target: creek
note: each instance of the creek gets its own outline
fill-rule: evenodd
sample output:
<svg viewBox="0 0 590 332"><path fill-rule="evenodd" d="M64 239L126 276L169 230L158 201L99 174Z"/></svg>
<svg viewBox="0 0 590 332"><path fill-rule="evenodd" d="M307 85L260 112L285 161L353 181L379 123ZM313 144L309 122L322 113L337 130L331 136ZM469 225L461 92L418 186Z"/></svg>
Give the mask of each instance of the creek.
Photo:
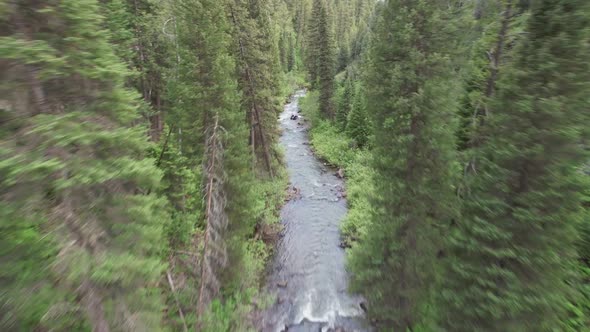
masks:
<svg viewBox="0 0 590 332"><path fill-rule="evenodd" d="M276 302L263 314L261 330L271 332L290 331L370 331L360 305L363 299L348 292L348 273L345 268L345 250L340 247L340 238L339 225L347 212L347 203L343 197L344 181L336 176L335 171L322 163L313 153L310 147L308 132L308 123L299 113L299 100L305 96L305 91L301 90L296 92L285 106L279 120L282 131L280 142L283 148L292 187L297 189L298 195L285 204L281 212L281 221L284 227L267 280L268 291L276 296ZM291 120L292 115L298 115L299 119Z"/></svg>

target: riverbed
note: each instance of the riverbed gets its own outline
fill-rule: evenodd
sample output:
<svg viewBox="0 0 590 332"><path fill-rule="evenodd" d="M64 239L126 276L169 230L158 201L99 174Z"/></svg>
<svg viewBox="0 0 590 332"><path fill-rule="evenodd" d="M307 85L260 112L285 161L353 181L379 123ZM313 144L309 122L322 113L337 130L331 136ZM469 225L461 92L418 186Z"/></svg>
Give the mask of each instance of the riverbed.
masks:
<svg viewBox="0 0 590 332"><path fill-rule="evenodd" d="M281 210L281 219L284 228L268 278L268 291L276 296L276 301L263 315L263 331L275 332L288 330L289 331L369 331L360 304L363 298L348 293L348 274L345 268L345 250L340 247L340 238L339 225L347 212L347 204L342 194L344 189L344 181L335 175L335 170L331 169L314 156L309 144L308 123L299 113L299 100L306 95L304 90L296 92L285 106L279 120L283 132L280 141L285 153L285 159L292 187L298 192ZM290 119L294 115L298 115L297 120Z"/></svg>

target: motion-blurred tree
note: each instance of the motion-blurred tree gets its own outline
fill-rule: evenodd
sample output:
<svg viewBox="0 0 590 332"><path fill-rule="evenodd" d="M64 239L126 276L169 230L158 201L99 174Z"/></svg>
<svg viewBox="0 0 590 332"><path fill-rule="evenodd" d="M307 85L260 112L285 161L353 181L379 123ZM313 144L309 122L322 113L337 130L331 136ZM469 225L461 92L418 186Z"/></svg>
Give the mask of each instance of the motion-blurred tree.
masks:
<svg viewBox="0 0 590 332"><path fill-rule="evenodd" d="M107 32L101 28L104 23L97 0L64 0L58 1L25 1L10 4L2 14L3 33L0 53L7 70L3 75L9 81L5 112L12 120L2 123L2 183L0 193L4 206L0 227L14 231L1 233L3 238L15 236L25 242L8 241L15 246L7 249L24 264L40 267L15 271L3 286L2 306L12 318L5 322L8 329L82 329L88 326L95 330L160 328L161 322L162 300L156 285L165 266L158 255L162 249L161 228L168 218L165 201L147 191L158 186L161 175L150 158L146 158L145 151L148 146L145 128L131 126L138 116L137 94L123 87L128 71L115 54ZM49 297L48 286L55 293L68 295ZM29 304L35 308L35 314L30 313Z"/></svg>
<svg viewBox="0 0 590 332"><path fill-rule="evenodd" d="M449 267L441 307L444 311L441 323L450 331L535 331L566 330L563 325L572 288L577 223L582 219L580 167L589 157L579 142L587 138L589 77L588 44L589 3L585 1L540 0L533 4L524 39L515 53L515 60L506 69L498 84L498 92L491 102L485 124L479 134L483 143L476 151L477 163L473 166L476 172L469 184L468 193L464 199L464 212L450 239Z"/></svg>
<svg viewBox="0 0 590 332"><path fill-rule="evenodd" d="M429 308L437 282L437 253L441 247L441 231L454 215L456 206L453 190L453 164L455 156L454 135L454 116L456 109L457 80L454 76L450 55L453 49L452 14L454 10L443 1L422 0L411 1L391 0L381 9L368 59L365 88L368 112L371 116L375 135L373 156L375 195L372 199L373 210L367 230L367 234L353 250L350 263L353 272L352 289L364 293L369 303L369 315L380 323L382 329L412 330L421 326L429 331L428 323L432 318Z"/></svg>

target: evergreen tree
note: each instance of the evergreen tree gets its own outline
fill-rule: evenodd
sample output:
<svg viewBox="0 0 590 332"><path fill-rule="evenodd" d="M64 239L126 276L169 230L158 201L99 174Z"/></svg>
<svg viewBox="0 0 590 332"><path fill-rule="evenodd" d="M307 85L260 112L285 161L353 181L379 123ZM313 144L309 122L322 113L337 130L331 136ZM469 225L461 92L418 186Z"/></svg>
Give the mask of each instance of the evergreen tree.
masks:
<svg viewBox="0 0 590 332"><path fill-rule="evenodd" d="M305 65L308 65L308 55L307 40L310 34L309 28L310 12L311 4L310 0L303 0L301 1L289 1L289 9L292 14L292 18L293 26L295 34L296 42L295 41L296 48L300 53L301 59Z"/></svg>
<svg viewBox="0 0 590 332"><path fill-rule="evenodd" d="M288 41L287 60L287 72L291 72L295 70L296 70L296 56L297 52L296 47L296 42L295 37L292 33L289 37Z"/></svg>
<svg viewBox="0 0 590 332"><path fill-rule="evenodd" d="M131 24L135 20L129 8L128 8L126 0L106 0L100 2L105 20L105 26L110 32L110 39L111 43L118 46L114 50L115 52L121 59L130 64L132 63L135 38Z"/></svg>
<svg viewBox="0 0 590 332"><path fill-rule="evenodd" d="M505 64L508 51L506 47L515 42L511 36L511 31L516 28L512 22L514 17L512 0L506 0L502 13L485 8L483 3L476 4L476 16L480 17L478 24L485 27L481 33L476 33L475 40L471 48L471 55L465 66L467 71L467 77L465 85L465 94L462 100L461 107L459 111L461 123L458 133L459 145L459 150L466 150L479 144L476 133L479 127L485 120L489 99L495 94L497 82L501 69Z"/></svg>
<svg viewBox="0 0 590 332"><path fill-rule="evenodd" d="M367 144L370 131L370 126L365 105L364 94L361 88L358 88L354 96L354 103L347 120L346 130L349 137L353 139L358 147L363 147Z"/></svg>
<svg viewBox="0 0 590 332"><path fill-rule="evenodd" d="M269 14L272 16L269 22L271 25L270 30L276 34L278 39L278 47L280 59L280 63L283 73L287 73L292 71L295 63L296 43L296 39L293 22L293 14L290 12L288 4L282 0L271 0L269 6Z"/></svg>
<svg viewBox="0 0 590 332"><path fill-rule="evenodd" d="M320 14L323 5L322 0L313 0L312 8L306 33L307 44L305 49L306 53L306 68L309 75L309 80L311 84L312 88L317 88L317 84L319 75L318 63L320 46L319 42L321 37L318 29Z"/></svg>
<svg viewBox="0 0 590 332"><path fill-rule="evenodd" d="M454 124L456 84L449 54L454 47L451 42L454 38L450 30L449 18L454 9L444 1L426 0L410 1L392 0L385 3L380 12L368 61L366 85L367 107L375 127L374 168L376 173L374 178L375 196L371 198L373 207L367 234L353 250L349 261L353 272L351 288L363 293L369 302L369 315L381 323L380 328L398 331L414 330L422 326L427 330L432 313L428 311L436 284L437 258L441 240L441 228L449 222L454 213L454 203L452 183L454 152Z"/></svg>
<svg viewBox="0 0 590 332"><path fill-rule="evenodd" d="M58 1L25 1L10 4L2 14L2 22L7 28L1 42L0 55L13 69L8 74L13 81L7 111L19 120L2 123L2 157L0 194L3 201L1 227L15 233L1 233L3 243L9 243L7 250L20 250L23 264L28 265L38 260L38 267L29 267L30 275L11 276L3 286L2 306L17 323L6 327L30 330L92 330L160 329L163 304L156 286L164 267L159 257L162 248L161 227L167 220L166 203L157 196L145 194L149 189L157 187L161 175L150 158L144 157L147 144L144 127L130 127L138 114L137 94L124 88L127 72L109 44L109 34L101 28L104 23L97 0L64 0ZM25 307L40 298L41 303L33 303L35 313ZM3 237L17 236L21 244ZM32 245L30 250L21 251L28 242Z"/></svg>
<svg viewBox="0 0 590 332"><path fill-rule="evenodd" d="M289 68L288 62L289 64L288 56L289 58L289 47L290 37L287 33L283 32L280 37L279 44L279 53L281 65L281 67L284 72L288 72L289 70L288 66Z"/></svg>
<svg viewBox="0 0 590 332"><path fill-rule="evenodd" d="M272 177L276 171L274 161L277 157L276 145L278 134L276 118L279 108L274 97L278 94L278 86L277 68L271 51L269 57L269 50L273 49L273 43L269 35L270 24L267 20L267 1L258 1L254 2L241 0L233 0L228 7L229 15L231 20L234 43L235 56L238 60L237 65L239 87L242 92L242 104L247 113L246 117L250 126L250 146L255 157L256 164L264 164L263 170Z"/></svg>
<svg viewBox="0 0 590 332"><path fill-rule="evenodd" d="M309 69L312 85L320 91L319 102L320 111L323 116L327 118L333 118L335 114L333 100L334 90L335 60L336 62L332 28L328 8L323 0L315 0L313 5L309 53Z"/></svg>
<svg viewBox="0 0 590 332"><path fill-rule="evenodd" d="M126 62L131 70L136 74L129 78L129 86L135 88L142 94L144 103L140 109L142 115L150 124L150 138L154 141L159 141L164 125L163 104L165 83L163 77L169 55L165 46L166 42L160 30L160 22L156 22L157 12L162 10L162 5L146 0L104 0L102 5L107 27L111 33L111 42L115 47L116 54Z"/></svg>
<svg viewBox="0 0 590 332"><path fill-rule="evenodd" d="M475 173L468 183L469 194L465 197L463 217L456 226L450 239L450 258L441 307L444 311L441 324L450 331L553 331L565 329L561 322L565 315L568 297L572 294L572 271L577 222L582 219L579 165L588 159L580 143L587 136L589 79L587 34L589 20L588 1L539 0L533 4L524 39L515 53L514 62L507 68L498 84L498 92L492 100L486 122L480 133L483 144L476 151Z"/></svg>
<svg viewBox="0 0 590 332"><path fill-rule="evenodd" d="M347 78L344 83L344 89L340 98L339 106L336 112L336 123L340 130L345 130L347 126L348 118L350 112L352 108L353 100L355 96L354 91L354 86L353 79L347 74Z"/></svg>

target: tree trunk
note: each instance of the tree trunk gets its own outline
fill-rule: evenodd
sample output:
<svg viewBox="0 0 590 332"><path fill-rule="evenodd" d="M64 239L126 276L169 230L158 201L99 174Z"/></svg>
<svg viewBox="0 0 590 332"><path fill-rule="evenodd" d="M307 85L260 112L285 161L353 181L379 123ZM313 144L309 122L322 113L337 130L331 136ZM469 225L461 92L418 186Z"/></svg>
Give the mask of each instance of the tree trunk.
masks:
<svg viewBox="0 0 590 332"><path fill-rule="evenodd" d="M220 288L220 282L217 275L227 266L227 252L223 236L228 224L228 217L225 212L227 201L224 190L225 173L223 167L223 147L220 133L223 129L219 126L218 117L214 117L214 125L208 130L206 151L207 164L205 172L207 177L206 194L206 226L204 238L203 258L201 264L200 288L196 311L198 318L203 314L214 297L218 295ZM199 330L198 324L196 329Z"/></svg>

